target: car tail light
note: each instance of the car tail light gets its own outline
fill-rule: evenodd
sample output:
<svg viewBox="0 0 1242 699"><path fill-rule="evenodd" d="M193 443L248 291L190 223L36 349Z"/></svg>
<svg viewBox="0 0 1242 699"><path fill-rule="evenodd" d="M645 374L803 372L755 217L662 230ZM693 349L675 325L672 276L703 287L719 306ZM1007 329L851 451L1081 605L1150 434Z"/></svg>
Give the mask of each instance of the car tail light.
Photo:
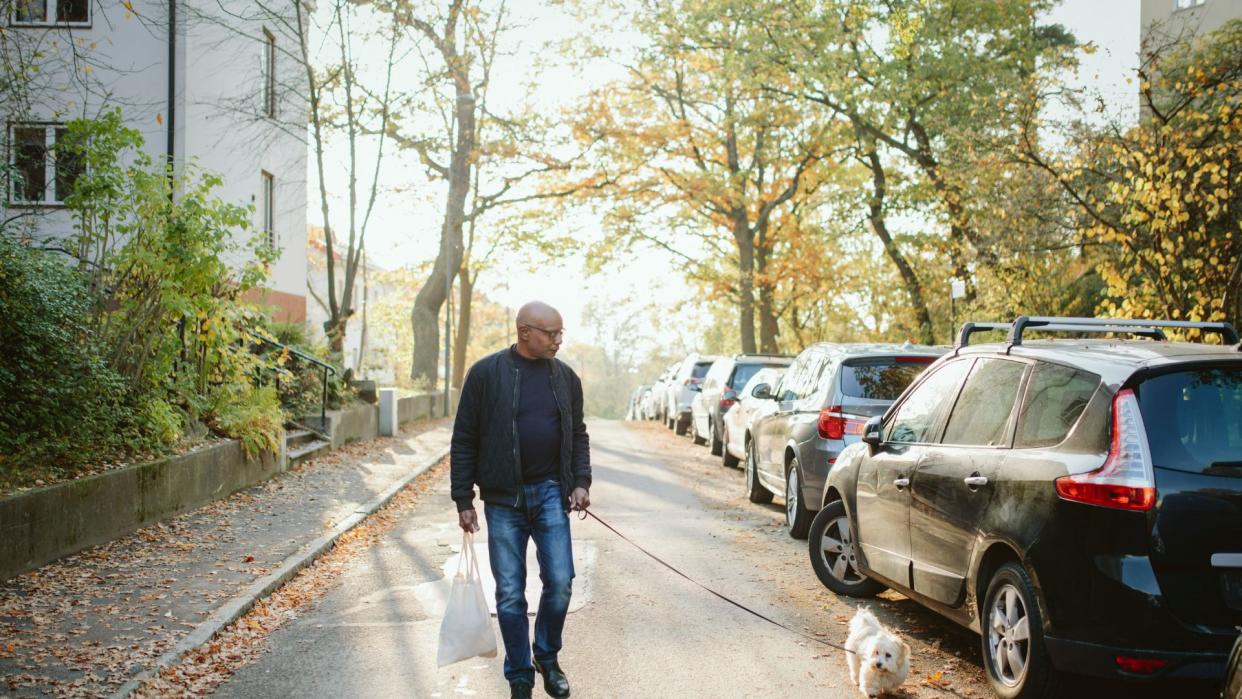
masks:
<svg viewBox="0 0 1242 699"><path fill-rule="evenodd" d="M684 380L683 385L687 386L700 384L703 380L699 378L695 378L691 377Z"/></svg>
<svg viewBox="0 0 1242 699"><path fill-rule="evenodd" d="M844 413L841 405L835 405L821 410L818 420L818 433L821 438L838 440L843 439L845 435L861 435L866 421L851 417Z"/></svg>
<svg viewBox="0 0 1242 699"><path fill-rule="evenodd" d="M719 408L722 413L726 411L736 403L737 397L737 393L732 390L726 390L722 392L719 402Z"/></svg>
<svg viewBox="0 0 1242 699"><path fill-rule="evenodd" d="M1168 661L1164 659L1152 658L1137 658L1125 656L1116 656L1115 661L1118 667L1124 671L1137 674L1152 674L1164 668L1168 665Z"/></svg>
<svg viewBox="0 0 1242 699"><path fill-rule="evenodd" d="M1155 505L1156 495L1152 463L1144 426L1137 398L1131 389L1124 389L1115 395L1112 407L1112 433L1109 454L1100 469L1084 474L1064 476L1056 479L1056 490L1063 499L1111 508L1135 511L1148 511Z"/></svg>

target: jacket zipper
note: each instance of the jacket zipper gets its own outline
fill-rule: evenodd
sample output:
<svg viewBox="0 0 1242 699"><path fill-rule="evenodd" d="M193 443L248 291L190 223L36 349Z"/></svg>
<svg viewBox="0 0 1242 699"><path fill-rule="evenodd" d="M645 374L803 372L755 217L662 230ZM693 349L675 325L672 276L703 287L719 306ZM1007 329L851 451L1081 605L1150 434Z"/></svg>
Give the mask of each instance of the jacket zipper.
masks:
<svg viewBox="0 0 1242 699"><path fill-rule="evenodd" d="M514 365L513 370L514 387L513 392L513 401L511 415L511 424L513 447L513 458L514 468L518 489L515 495L515 502L513 506L515 509L521 504L522 492L524 485L522 478L518 427L517 422L517 414L520 404L520 370Z"/></svg>

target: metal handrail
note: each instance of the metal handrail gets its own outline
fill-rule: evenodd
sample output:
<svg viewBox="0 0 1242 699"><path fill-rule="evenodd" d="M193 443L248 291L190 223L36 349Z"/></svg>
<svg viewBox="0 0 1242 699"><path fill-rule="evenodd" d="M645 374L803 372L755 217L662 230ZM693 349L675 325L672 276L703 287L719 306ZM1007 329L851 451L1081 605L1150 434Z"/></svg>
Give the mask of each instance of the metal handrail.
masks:
<svg viewBox="0 0 1242 699"><path fill-rule="evenodd" d="M320 431L326 433L327 426L326 417L326 406L328 387L328 376L330 372L334 376L337 372L334 366L295 348L259 334L254 334L255 338L268 345L279 348L303 360L323 368L320 425Z"/></svg>

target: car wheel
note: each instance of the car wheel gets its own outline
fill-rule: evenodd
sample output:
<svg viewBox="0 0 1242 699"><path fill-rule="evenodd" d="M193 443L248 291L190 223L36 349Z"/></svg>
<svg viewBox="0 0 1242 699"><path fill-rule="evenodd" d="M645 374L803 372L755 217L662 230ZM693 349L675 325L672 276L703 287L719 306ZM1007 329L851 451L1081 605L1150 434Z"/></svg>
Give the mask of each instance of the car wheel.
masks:
<svg viewBox="0 0 1242 699"><path fill-rule="evenodd" d="M809 529L809 550L812 567L822 584L836 594L862 598L874 597L885 589L884 585L866 577L857 569L857 545L854 539L851 524L842 501L838 500L827 505L816 514Z"/></svg>
<svg viewBox="0 0 1242 699"><path fill-rule="evenodd" d="M722 454L723 448L723 444L716 432L714 420L712 420L709 415L709 431L710 451L711 455L718 456Z"/></svg>
<svg viewBox="0 0 1242 699"><path fill-rule="evenodd" d="M994 692L1004 699L1025 699L1059 696L1061 675L1052 665L1045 651L1040 612L1029 576L1020 564L1010 562L1001 566L991 578L981 611L982 643L985 670Z"/></svg>
<svg viewBox="0 0 1242 699"><path fill-rule="evenodd" d="M787 470L785 494L787 530L790 536L796 539L806 538L813 515L805 506L801 490L799 464L796 458L791 461Z"/></svg>
<svg viewBox="0 0 1242 699"><path fill-rule="evenodd" d="M687 423L682 421L679 416L675 415L673 418L675 434L678 436L686 436L689 427Z"/></svg>
<svg viewBox="0 0 1242 699"><path fill-rule="evenodd" d="M703 445L707 443L706 439L700 435L697 429L697 423L692 415L690 422L691 424L692 435L691 433L692 440L695 445Z"/></svg>
<svg viewBox="0 0 1242 699"><path fill-rule="evenodd" d="M728 435L727 428L726 426L722 448L722 465L727 468L735 468L739 465L739 460L737 457L730 453L727 447L728 443Z"/></svg>
<svg viewBox="0 0 1242 699"><path fill-rule="evenodd" d="M774 495L760 484L757 474L757 470L753 442L747 444L747 454L745 470L746 474L746 486L749 500L753 503L761 504L770 503Z"/></svg>

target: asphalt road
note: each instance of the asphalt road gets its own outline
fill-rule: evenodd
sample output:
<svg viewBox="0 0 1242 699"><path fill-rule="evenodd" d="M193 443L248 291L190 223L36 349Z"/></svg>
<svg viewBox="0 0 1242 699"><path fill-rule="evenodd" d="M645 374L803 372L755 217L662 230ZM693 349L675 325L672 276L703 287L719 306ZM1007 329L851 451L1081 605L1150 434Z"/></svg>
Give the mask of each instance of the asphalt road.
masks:
<svg viewBox="0 0 1242 699"><path fill-rule="evenodd" d="M577 578L560 661L571 681L574 697L854 697L841 652L771 625L724 602L663 567L592 520L573 521ZM272 634L269 652L217 689L224 697L507 697L500 656L435 667L441 603L462 542L446 479L387 538L359 558L312 610ZM822 587L809 566L806 543L789 538L784 531L781 505L754 506L744 498L742 471L722 468L719 458L652 423L590 422L594 470L591 511L693 579L791 627L834 643L842 643L857 601L837 597ZM902 695L914 697L991 697L982 672L977 637L893 592L867 603L883 621L905 635L913 647L913 669ZM1113 688L1083 684L1083 696L1110 696ZM535 609L539 585L532 564L529 596ZM485 528L478 543L485 562Z"/></svg>

